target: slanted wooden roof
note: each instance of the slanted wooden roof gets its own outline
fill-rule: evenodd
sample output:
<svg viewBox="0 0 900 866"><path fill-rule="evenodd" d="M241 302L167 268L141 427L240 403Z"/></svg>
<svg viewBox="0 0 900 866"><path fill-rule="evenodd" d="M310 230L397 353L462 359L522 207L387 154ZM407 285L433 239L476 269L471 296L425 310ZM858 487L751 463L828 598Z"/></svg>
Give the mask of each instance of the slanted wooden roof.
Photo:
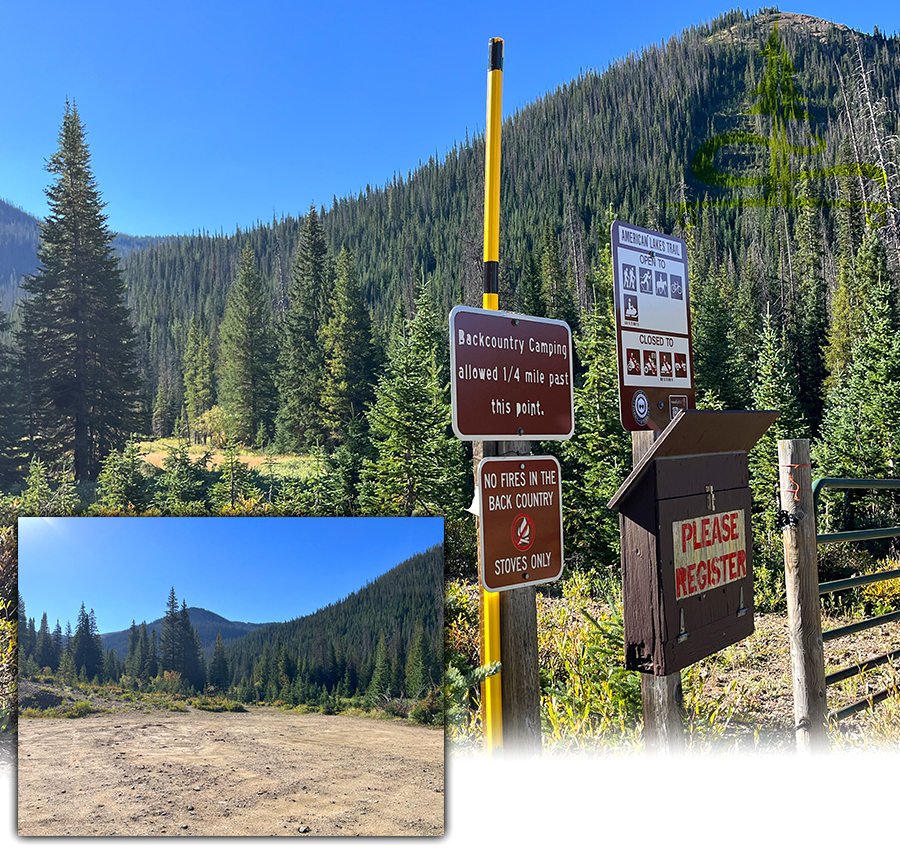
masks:
<svg viewBox="0 0 900 866"><path fill-rule="evenodd" d="M622 501L629 497L653 461L657 458L722 453L749 452L778 416L778 411L743 411L690 410L680 413L667 427L635 467L608 504L609 509L618 509Z"/></svg>

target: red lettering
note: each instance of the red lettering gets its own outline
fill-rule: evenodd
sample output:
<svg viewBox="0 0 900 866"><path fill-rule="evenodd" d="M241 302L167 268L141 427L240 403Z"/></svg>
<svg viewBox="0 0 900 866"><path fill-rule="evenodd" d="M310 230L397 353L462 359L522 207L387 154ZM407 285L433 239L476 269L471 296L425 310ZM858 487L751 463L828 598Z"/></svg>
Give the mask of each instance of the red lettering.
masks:
<svg viewBox="0 0 900 866"><path fill-rule="evenodd" d="M702 547L708 547L710 543L710 538L709 531L710 521L708 517L702 519L701 527L702 526Z"/></svg>
<svg viewBox="0 0 900 866"><path fill-rule="evenodd" d="M721 573L720 558L716 557L710 561L711 568L710 583L711 586L717 586L721 581ZM715 576L713 579L713 572Z"/></svg>
<svg viewBox="0 0 900 866"><path fill-rule="evenodd" d="M729 515L723 515L721 525L721 533L722 541L726 542L730 540L732 536L731 531Z"/></svg>
<svg viewBox="0 0 900 866"><path fill-rule="evenodd" d="M699 550L702 545L701 540L698 536L697 529L697 524L696 520L691 521L692 526L693 546L693 550Z"/></svg>
<svg viewBox="0 0 900 866"><path fill-rule="evenodd" d="M733 552L728 555L728 583L736 579L736 554L737 553Z"/></svg>
<svg viewBox="0 0 900 866"><path fill-rule="evenodd" d="M746 576L746 552L740 549L737 553L737 566L738 578Z"/></svg>
<svg viewBox="0 0 900 866"><path fill-rule="evenodd" d="M682 552L686 554L688 540L693 538L694 534L693 522L688 521L682 524Z"/></svg>
<svg viewBox="0 0 900 866"><path fill-rule="evenodd" d="M738 512L734 512L729 515L731 530L731 538L737 540L739 537L739 533L737 525L738 516Z"/></svg>
<svg viewBox="0 0 900 866"><path fill-rule="evenodd" d="M687 579L688 595L692 595L697 592L696 581L696 570L697 566L692 562L687 569Z"/></svg>
<svg viewBox="0 0 900 866"><path fill-rule="evenodd" d="M687 568L683 567L676 568L676 596L679 600L687 594L686 579Z"/></svg>
<svg viewBox="0 0 900 866"><path fill-rule="evenodd" d="M708 562L702 560L697 566L698 586L701 592L706 588L708 575Z"/></svg>
<svg viewBox="0 0 900 866"><path fill-rule="evenodd" d="M714 518L712 526L712 544L716 544L717 541L721 543L722 539L720 520L718 516Z"/></svg>

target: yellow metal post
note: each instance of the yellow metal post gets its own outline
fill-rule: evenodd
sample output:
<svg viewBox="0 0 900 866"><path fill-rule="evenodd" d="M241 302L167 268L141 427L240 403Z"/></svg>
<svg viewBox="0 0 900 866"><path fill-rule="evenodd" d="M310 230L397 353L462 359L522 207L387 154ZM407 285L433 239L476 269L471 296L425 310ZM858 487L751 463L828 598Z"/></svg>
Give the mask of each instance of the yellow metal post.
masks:
<svg viewBox="0 0 900 866"><path fill-rule="evenodd" d="M503 48L503 39L492 38L489 43L486 144L484 224L483 309L499 310L499 289L498 285L499 251L500 160ZM501 674L497 673L484 683L482 712L486 753L502 747ZM483 603L483 615L484 665L500 660L500 602L499 593L485 591L482 587Z"/></svg>

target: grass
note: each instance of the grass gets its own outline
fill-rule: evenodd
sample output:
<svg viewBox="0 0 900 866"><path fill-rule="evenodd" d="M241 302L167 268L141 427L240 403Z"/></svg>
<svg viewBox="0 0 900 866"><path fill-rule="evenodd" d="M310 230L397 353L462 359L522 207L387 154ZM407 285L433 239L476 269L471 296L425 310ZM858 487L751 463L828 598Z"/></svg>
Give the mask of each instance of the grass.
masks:
<svg viewBox="0 0 900 866"><path fill-rule="evenodd" d="M276 480L302 479L312 474L315 470L315 458L308 456L269 454L252 449L242 448L237 453L239 459L249 467L259 472L264 478L268 478L270 470ZM145 441L140 444L140 449L145 461L158 468L162 468L164 460L179 443L177 438L171 437ZM210 445L195 444L188 447L188 454L195 460L200 458L208 451L211 455L209 469L219 469L225 459L225 451Z"/></svg>
<svg viewBox="0 0 900 866"><path fill-rule="evenodd" d="M197 697L190 701L196 709L211 712L246 712L246 708L240 702L222 698L211 699L206 697Z"/></svg>
<svg viewBox="0 0 900 866"><path fill-rule="evenodd" d="M622 669L623 640L619 598L605 598L584 575L571 575L537 595L538 645L544 753L634 754L643 751L639 675ZM756 614L754 634L682 671L686 749L692 753L793 753L795 745L792 681L787 616L776 614ZM829 727L831 751L872 748L900 750L900 695ZM464 658L477 665L477 586L460 582L448 586L447 646L459 664ZM826 672L846 667L900 646L900 624L893 624L825 643ZM829 709L861 700L883 688L900 686L900 663L870 670L828 688ZM450 744L457 753L483 749L478 688L469 691L467 712L452 714L465 720L448 730ZM823 627L860 619L857 611L824 618Z"/></svg>
<svg viewBox="0 0 900 866"><path fill-rule="evenodd" d="M94 707L90 701L79 701L69 706L63 706L53 707L43 710L32 708L22 710L20 714L20 718L60 718L71 719L82 718L90 714L104 712L104 710Z"/></svg>

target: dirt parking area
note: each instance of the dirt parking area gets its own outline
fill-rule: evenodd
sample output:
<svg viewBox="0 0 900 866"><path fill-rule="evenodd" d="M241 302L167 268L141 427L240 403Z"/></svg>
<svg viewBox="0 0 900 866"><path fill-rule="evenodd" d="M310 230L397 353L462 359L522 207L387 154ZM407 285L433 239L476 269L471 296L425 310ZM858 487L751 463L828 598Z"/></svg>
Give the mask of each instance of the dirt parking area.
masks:
<svg viewBox="0 0 900 866"><path fill-rule="evenodd" d="M444 830L444 731L395 722L256 709L246 713L210 713L193 710L184 714L162 711L101 714L78 719L25 718L19 722L18 777L18 832L20 836L441 836Z"/></svg>

